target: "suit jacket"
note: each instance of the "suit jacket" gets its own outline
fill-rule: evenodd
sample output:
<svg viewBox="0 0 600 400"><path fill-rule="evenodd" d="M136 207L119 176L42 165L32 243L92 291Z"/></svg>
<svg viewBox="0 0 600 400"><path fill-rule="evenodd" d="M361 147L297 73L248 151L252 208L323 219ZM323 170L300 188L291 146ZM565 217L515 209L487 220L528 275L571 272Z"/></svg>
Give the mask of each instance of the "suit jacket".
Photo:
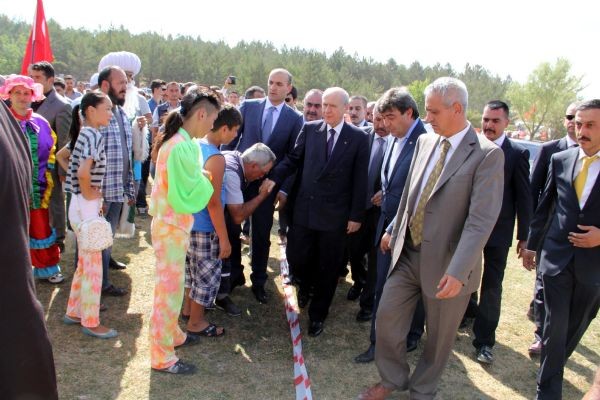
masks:
<svg viewBox="0 0 600 400"><path fill-rule="evenodd" d="M464 283L460 295L466 295L476 291L480 283L482 266L482 251L497 220L501 206L503 186L503 166L504 158L502 150L483 136L478 136L471 126L445 166L425 208L425 215L420 254L420 278L422 291L426 296L434 297L437 292L437 286L444 274L449 274ZM411 166L396 217L396 222L393 229L391 245L392 251L392 262L388 271L388 277L397 262L403 248L410 218L414 213L423 175L428 163L441 139L439 135L426 134L418 138Z"/></svg>
<svg viewBox="0 0 600 400"><path fill-rule="evenodd" d="M413 129L406 141L391 172L388 182L382 181L382 189L384 193L382 202L380 219L378 221L376 241L379 241L384 230L393 220L397 212L400 201L405 185L413 156L418 137L423 134L427 133L422 122L419 120ZM391 142L388 146L382 169L384 169L391 154Z"/></svg>
<svg viewBox="0 0 600 400"><path fill-rule="evenodd" d="M275 154L277 158L275 165L283 160L286 154L294 149L295 143L303 123L303 117L286 104L283 105L278 119L267 142L263 142L262 135L262 117L266 102L266 99L253 99L242 102L240 109L243 119L236 138L223 148L230 150L237 149L241 153L256 143L261 142L268 146ZM289 192L293 183L291 179L287 179L281 190Z"/></svg>
<svg viewBox="0 0 600 400"><path fill-rule="evenodd" d="M513 239L515 220L515 215L517 218L517 240L527 240L528 232L532 214L532 197L529 179L529 151L520 145L511 141L507 136L501 147L504 153L505 160L504 167L504 188L502 206L499 217L486 245L492 247L510 247Z"/></svg>
<svg viewBox="0 0 600 400"><path fill-rule="evenodd" d="M568 149L568 144L565 136L564 138L558 140L554 140L543 144L541 147L539 152L534 161L533 168L531 174L531 187L533 206L534 212L537 207L539 200L544 188L548 174L549 165L551 156L556 153Z"/></svg>
<svg viewBox="0 0 600 400"><path fill-rule="evenodd" d="M596 180L589 197L581 210L573 184L576 173L575 168L580 149L574 148L553 155L551 159L547 182L532 221L527 246L531 250L536 250L541 246L538 269L541 273L551 276L559 274L572 260L574 264L575 276L578 281L588 284L600 285L600 247L588 248L581 248L573 246L568 239L568 233L573 232L581 232L576 225L588 225L600 227L600 175Z"/></svg>
<svg viewBox="0 0 600 400"><path fill-rule="evenodd" d="M57 134L57 151L61 149L69 140L69 134L72 118L72 108L70 102L58 94L53 88L37 109L36 112L44 117L49 123L52 129Z"/></svg>
<svg viewBox="0 0 600 400"><path fill-rule="evenodd" d="M301 167L302 172L298 179L298 190L293 211L293 223L315 230L328 231L345 230L349 220L362 223L365 209L365 197L369 156L367 135L364 131L349 124L344 124L329 160L326 159L327 135L327 124L321 120L306 123L299 134L295 147L274 170L271 175L273 180L278 183Z"/></svg>

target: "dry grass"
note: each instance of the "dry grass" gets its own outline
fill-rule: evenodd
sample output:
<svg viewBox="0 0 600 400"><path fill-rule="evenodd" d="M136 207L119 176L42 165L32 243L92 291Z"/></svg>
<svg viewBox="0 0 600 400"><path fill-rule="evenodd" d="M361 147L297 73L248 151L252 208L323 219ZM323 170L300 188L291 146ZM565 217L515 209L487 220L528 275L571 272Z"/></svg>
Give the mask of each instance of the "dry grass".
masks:
<svg viewBox="0 0 600 400"><path fill-rule="evenodd" d="M223 338L202 340L201 345L179 351L181 357L198 365L200 372L192 377L176 377L153 372L149 369L148 320L152 304L154 261L149 234L150 217L141 217L137 220L139 228L134 239L120 240L114 248L115 258L128 264L127 271L110 271L111 279L116 285L129 288L131 294L123 298L107 297L103 301L110 309L101 315L103 323L120 331L118 339L105 341L86 337L75 327L64 326L60 320L65 311L73 268L73 254L69 247L61 263L67 279L64 284L56 286L38 282L38 295L45 308L48 326L52 340L61 399L294 399L292 353L290 337L285 317L277 261L278 247L273 245L268 288L273 300L267 305L258 304L247 287L235 291L232 297L245 310L241 318L232 318L219 311L210 312L210 320L226 327L227 333ZM533 326L524 316L532 293L533 274L521 269L512 253L505 279L502 317L497 333L496 364L486 369L474 361L470 329L459 332L454 352L445 371L440 389L440 399L525 399L534 397L537 362L529 358L526 350L532 339ZM369 324L359 324L354 319L359 304L347 302L345 295L350 285L349 281L339 286L324 333L316 339L307 337L303 341L305 357L315 399L352 399L365 387L379 380L375 364L359 365L352 362L353 358L368 347ZM591 384L596 366L600 364L600 325L595 320L567 365L565 372L564 399L579 399ZM307 327L307 318L305 313L301 314L302 327ZM420 352L411 353L412 366ZM407 394L397 394L392 398L405 399Z"/></svg>

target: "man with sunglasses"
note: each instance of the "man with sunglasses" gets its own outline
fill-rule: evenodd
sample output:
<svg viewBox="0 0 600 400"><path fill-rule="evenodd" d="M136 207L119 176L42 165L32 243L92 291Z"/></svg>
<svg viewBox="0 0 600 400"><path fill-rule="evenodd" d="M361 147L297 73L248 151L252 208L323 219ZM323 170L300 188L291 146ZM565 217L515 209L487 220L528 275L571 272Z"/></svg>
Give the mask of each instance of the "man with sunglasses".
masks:
<svg viewBox="0 0 600 400"><path fill-rule="evenodd" d="M163 80L157 79L152 81L150 87L152 94L152 98L148 101L148 105L152 114L156 107L162 103L162 96L166 89L166 84Z"/></svg>
<svg viewBox="0 0 600 400"><path fill-rule="evenodd" d="M533 210L535 211L538 205L539 200L545 185L551 158L553 154L578 146L575 129L575 113L579 102L574 102L569 105L566 110L563 124L568 135L560 139L548 142L542 145L539 152L534 161L533 168L531 174L531 185L533 204ZM537 355L541 354L542 346L542 331L545 317L543 288L540 274L537 274L535 283L533 305L533 317L536 327L535 334L535 339L528 349L530 355Z"/></svg>

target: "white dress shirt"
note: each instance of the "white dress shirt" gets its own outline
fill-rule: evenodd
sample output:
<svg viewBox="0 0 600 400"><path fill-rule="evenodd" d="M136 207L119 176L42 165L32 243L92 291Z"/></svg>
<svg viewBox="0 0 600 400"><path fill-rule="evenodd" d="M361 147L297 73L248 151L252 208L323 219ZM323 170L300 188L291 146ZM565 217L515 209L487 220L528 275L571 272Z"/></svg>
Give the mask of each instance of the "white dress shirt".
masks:
<svg viewBox="0 0 600 400"><path fill-rule="evenodd" d="M326 142L329 138L329 130L333 128L336 132L334 136L334 143L332 149L332 153L334 149L341 132L342 128L343 128L344 120L342 119L340 123L334 127L333 127L328 124L327 123Z"/></svg>
<svg viewBox="0 0 600 400"><path fill-rule="evenodd" d="M600 158L598 158L591 163L588 170L588 175L584 187L581 198L579 201L580 209L583 209L588 198L594 186L600 172ZM575 179L582 169L583 162L583 158L588 156L584 152L581 148L579 151L578 159L575 166L576 175L574 177ZM600 157L600 150L599 152L594 155Z"/></svg>
<svg viewBox="0 0 600 400"><path fill-rule="evenodd" d="M284 101L277 106L274 106L276 110L273 110L272 120L271 131L273 131L275 127L284 105ZM273 105L267 97L265 101L265 105L261 121L262 121L261 127L264 127L266 118L268 114L269 110L269 108L273 106Z"/></svg>
<svg viewBox="0 0 600 400"><path fill-rule="evenodd" d="M452 157L456 149L460 144L471 126L468 124L464 129L448 138L441 136L439 142L434 151L434 153L429 162L423 176L420 187L418 196L414 205L418 204L421 194L426 184L428 179L436 164L440 157L442 140L447 139L450 143L450 147L446 155L444 165L444 169ZM415 209L413 212L416 211L416 206Z"/></svg>

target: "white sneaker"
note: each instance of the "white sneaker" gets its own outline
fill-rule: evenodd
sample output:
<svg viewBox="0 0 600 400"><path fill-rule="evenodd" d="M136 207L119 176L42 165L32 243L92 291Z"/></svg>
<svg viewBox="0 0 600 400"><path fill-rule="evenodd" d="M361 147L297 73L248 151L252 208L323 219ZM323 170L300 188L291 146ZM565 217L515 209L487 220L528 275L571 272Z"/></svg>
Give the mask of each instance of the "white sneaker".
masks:
<svg viewBox="0 0 600 400"><path fill-rule="evenodd" d="M55 284L61 283L64 281L64 277L61 273L57 273L52 276L48 278L47 277L48 282Z"/></svg>

